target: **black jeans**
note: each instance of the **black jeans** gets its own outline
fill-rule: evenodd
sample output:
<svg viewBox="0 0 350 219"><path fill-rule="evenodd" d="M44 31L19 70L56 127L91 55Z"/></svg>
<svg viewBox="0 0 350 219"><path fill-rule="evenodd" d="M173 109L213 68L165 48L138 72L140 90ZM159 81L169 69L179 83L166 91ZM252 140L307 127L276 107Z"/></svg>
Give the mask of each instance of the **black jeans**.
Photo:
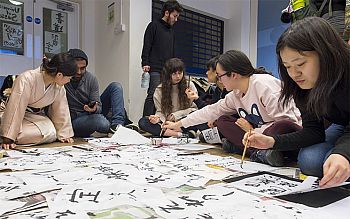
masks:
<svg viewBox="0 0 350 219"><path fill-rule="evenodd" d="M138 123L140 128L145 131L150 133L154 136L160 136L161 129L161 125L159 124L152 124L147 117L144 117L140 119ZM206 123L202 123L204 124L195 125L187 128L181 128L183 133L185 133L189 131L189 130L193 130L195 131L199 130L201 131L209 128Z"/></svg>
<svg viewBox="0 0 350 219"><path fill-rule="evenodd" d="M150 78L149 87L147 91L147 96L145 100L143 112L143 117L151 115L153 115L155 112L156 111L153 99L153 95L157 86L160 84L160 72L150 72Z"/></svg>

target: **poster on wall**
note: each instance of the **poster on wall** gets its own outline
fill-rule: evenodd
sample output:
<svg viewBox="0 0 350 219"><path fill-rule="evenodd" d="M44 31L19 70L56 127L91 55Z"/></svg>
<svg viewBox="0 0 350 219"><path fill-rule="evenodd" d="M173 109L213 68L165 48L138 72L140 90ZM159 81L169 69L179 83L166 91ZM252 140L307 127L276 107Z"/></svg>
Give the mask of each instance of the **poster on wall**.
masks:
<svg viewBox="0 0 350 219"><path fill-rule="evenodd" d="M23 38L23 34L22 25L11 24L7 23L4 22L2 26L3 32L2 41L2 45L3 47L12 48L22 48L23 44L22 40Z"/></svg>
<svg viewBox="0 0 350 219"><path fill-rule="evenodd" d="M58 33L51 32L49 31L45 31L45 37L44 48L45 53L49 53L53 54L60 53L61 51L61 35Z"/></svg>
<svg viewBox="0 0 350 219"><path fill-rule="evenodd" d="M52 10L51 13L51 29L53 32L66 33L67 31L67 13Z"/></svg>
<svg viewBox="0 0 350 219"><path fill-rule="evenodd" d="M8 22L21 23L22 21L22 10L21 6L16 6L11 4L1 3L0 1L0 20L6 21Z"/></svg>

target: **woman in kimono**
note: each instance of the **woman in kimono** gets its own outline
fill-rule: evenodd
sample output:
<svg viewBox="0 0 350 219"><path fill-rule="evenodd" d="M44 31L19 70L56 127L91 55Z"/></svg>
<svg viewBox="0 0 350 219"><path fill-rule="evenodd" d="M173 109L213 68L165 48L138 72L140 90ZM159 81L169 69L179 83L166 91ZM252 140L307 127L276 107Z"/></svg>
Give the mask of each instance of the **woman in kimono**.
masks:
<svg viewBox="0 0 350 219"><path fill-rule="evenodd" d="M11 94L6 103L1 105L0 112L1 121L0 130L0 134L2 141L1 146L5 149L11 149L16 147L16 144L34 144L51 143L57 139L62 142L73 143L73 133L68 105L66 97L66 93L63 85L69 82L72 76L76 74L77 68L75 61L69 54L65 53L55 54L50 61L46 58L43 59L43 63L39 68L24 72L15 79Z"/></svg>

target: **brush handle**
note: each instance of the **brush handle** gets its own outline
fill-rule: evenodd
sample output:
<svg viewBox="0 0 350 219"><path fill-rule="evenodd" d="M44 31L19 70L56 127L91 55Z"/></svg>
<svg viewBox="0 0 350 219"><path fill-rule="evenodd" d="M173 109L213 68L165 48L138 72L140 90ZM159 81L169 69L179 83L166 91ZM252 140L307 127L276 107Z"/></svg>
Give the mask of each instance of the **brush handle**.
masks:
<svg viewBox="0 0 350 219"><path fill-rule="evenodd" d="M241 167L244 161L245 156L249 141L248 140L248 139L251 134L251 129L249 129L248 134L248 136L245 142L244 147L243 153L241 159Z"/></svg>

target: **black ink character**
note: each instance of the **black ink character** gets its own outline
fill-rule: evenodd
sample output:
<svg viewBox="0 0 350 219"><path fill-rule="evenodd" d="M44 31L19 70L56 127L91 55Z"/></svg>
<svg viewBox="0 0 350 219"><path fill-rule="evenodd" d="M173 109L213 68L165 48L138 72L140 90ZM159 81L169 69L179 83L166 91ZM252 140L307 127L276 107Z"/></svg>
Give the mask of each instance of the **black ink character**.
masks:
<svg viewBox="0 0 350 219"><path fill-rule="evenodd" d="M71 195L71 197L69 201L72 202L79 203L79 201L75 200L79 198L81 199L85 197L83 196L89 197L93 197L93 199L92 200L88 200L88 201L92 201L93 202L98 203L97 198L101 191L99 191L95 194L93 194L90 192L87 194L82 193L84 192L80 192L79 195L77 195L78 191L83 189L75 189L72 194L69 194L67 195Z"/></svg>
<svg viewBox="0 0 350 219"><path fill-rule="evenodd" d="M189 199L189 196L183 196L179 197L179 198L186 201L185 204L188 206L192 206L196 207L199 206L203 206L204 201L195 200L193 199Z"/></svg>
<svg viewBox="0 0 350 219"><path fill-rule="evenodd" d="M205 219L213 219L213 218L210 214L206 213L204 214L198 214L199 217Z"/></svg>
<svg viewBox="0 0 350 219"><path fill-rule="evenodd" d="M277 195L281 193L286 192L287 190L283 188L274 186L269 187L271 188L266 188L258 191L258 192L270 194L268 195Z"/></svg>
<svg viewBox="0 0 350 219"><path fill-rule="evenodd" d="M127 193L110 193L109 195L113 196L117 196L126 195L131 199L135 201L137 201L137 199L135 195L133 193L137 190L133 190Z"/></svg>
<svg viewBox="0 0 350 219"><path fill-rule="evenodd" d="M179 208L179 204L175 203L177 202L171 201L173 204L174 205L166 205L166 207L159 207L160 209L167 213L171 213L170 210L183 210L186 208L180 207Z"/></svg>
<svg viewBox="0 0 350 219"><path fill-rule="evenodd" d="M145 177L146 181L149 183L156 183L170 179L171 178L163 178L163 175L159 175L158 177L154 177L153 175L150 175L150 177Z"/></svg>
<svg viewBox="0 0 350 219"><path fill-rule="evenodd" d="M212 198L216 196L217 195L203 195L202 198L204 200L220 200L217 198Z"/></svg>
<svg viewBox="0 0 350 219"><path fill-rule="evenodd" d="M16 185L17 186L0 186L0 190L3 190L5 192L9 192L13 190L18 189L16 190L20 189L20 187Z"/></svg>
<svg viewBox="0 0 350 219"><path fill-rule="evenodd" d="M59 218L64 217L68 216L68 214L74 215L77 214L69 210L64 211L66 212L55 212L58 214L55 218L61 219Z"/></svg>

